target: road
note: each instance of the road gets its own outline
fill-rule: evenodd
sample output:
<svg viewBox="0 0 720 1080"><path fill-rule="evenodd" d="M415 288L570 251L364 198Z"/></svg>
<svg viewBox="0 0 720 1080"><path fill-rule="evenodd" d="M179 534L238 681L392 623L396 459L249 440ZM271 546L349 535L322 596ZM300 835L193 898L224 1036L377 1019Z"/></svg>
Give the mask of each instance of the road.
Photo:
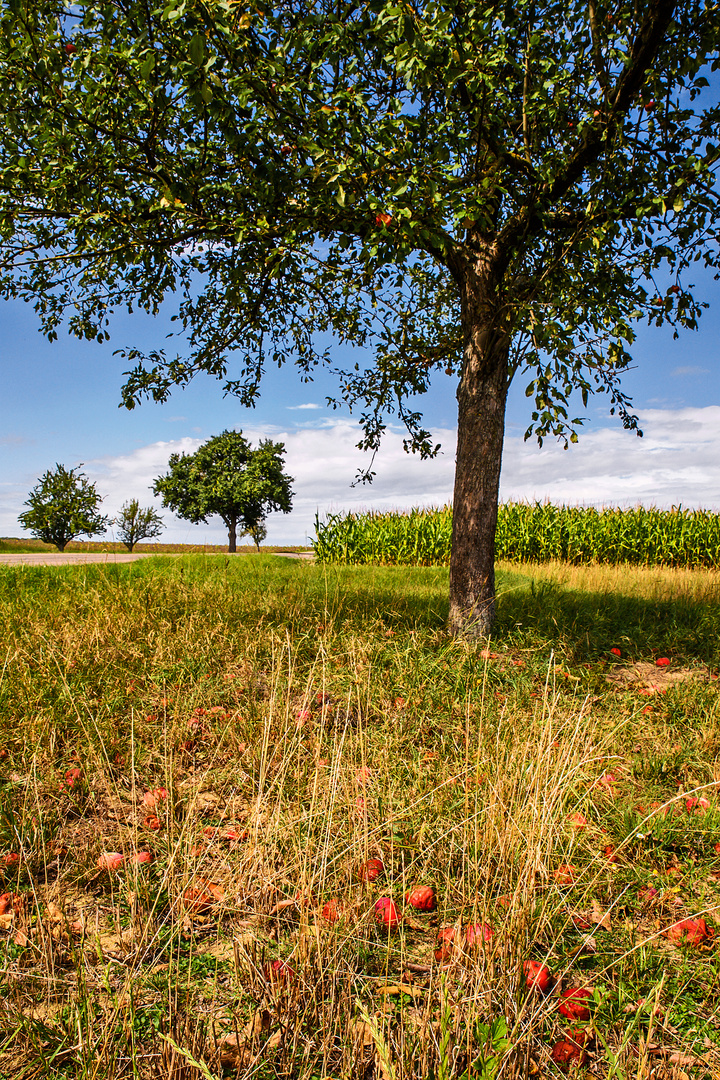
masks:
<svg viewBox="0 0 720 1080"><path fill-rule="evenodd" d="M43 553L0 553L0 565L58 566L71 565L80 565L94 563L127 563L150 557L177 555L182 553L119 553L97 552L89 553L67 552L63 553L57 552ZM274 552L277 556L306 560L314 557L312 552Z"/></svg>

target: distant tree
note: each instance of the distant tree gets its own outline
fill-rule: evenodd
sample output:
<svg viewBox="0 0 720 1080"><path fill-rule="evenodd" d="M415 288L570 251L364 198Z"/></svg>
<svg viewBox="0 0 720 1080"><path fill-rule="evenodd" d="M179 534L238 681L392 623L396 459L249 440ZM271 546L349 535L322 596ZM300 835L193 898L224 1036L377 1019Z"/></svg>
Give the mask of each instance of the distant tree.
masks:
<svg viewBox="0 0 720 1080"><path fill-rule="evenodd" d="M138 499L133 499L122 506L119 514L115 521L119 540L132 552L135 545L142 539L155 538L161 534L164 527L162 519L152 507L140 508Z"/></svg>
<svg viewBox="0 0 720 1080"><path fill-rule="evenodd" d="M38 481L24 504L30 508L19 515L18 519L22 527L44 542L55 545L62 553L68 543L79 535L94 536L105 532L109 521L109 517L100 515L99 508L102 498L97 492L94 484L79 470L81 466L69 470L57 463L55 471L48 470Z"/></svg>
<svg viewBox="0 0 720 1080"><path fill-rule="evenodd" d="M153 491L162 497L163 504L179 516L194 523L205 522L214 515L220 516L228 529L229 552L235 552L238 532L249 533L263 525L267 512L275 510L287 513L292 509L292 479L283 472L284 444L265 440L254 451L240 431L227 430L200 446L194 454L172 454L169 460L169 473L154 480Z"/></svg>
<svg viewBox="0 0 720 1080"><path fill-rule="evenodd" d="M246 535L249 535L255 544L258 551L260 551L260 546L267 537L267 527L264 519L261 519L258 523L246 530Z"/></svg>

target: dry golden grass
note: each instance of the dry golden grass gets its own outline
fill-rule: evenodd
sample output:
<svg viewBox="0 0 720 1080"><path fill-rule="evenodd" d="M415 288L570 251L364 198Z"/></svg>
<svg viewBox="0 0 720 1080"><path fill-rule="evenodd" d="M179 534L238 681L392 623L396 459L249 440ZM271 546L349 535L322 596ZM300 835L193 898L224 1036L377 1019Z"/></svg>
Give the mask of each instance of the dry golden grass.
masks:
<svg viewBox="0 0 720 1080"><path fill-rule="evenodd" d="M0 1074L15 1077L150 1078L267 1077L480 1080L557 1071L549 1052L569 1024L558 1012L558 994L571 985L594 988L593 1020L585 1025L593 1070L607 1077L711 1076L720 1063L717 1041L718 956L714 938L700 949L668 943L664 931L681 917L702 916L711 927L718 906L717 799L720 729L713 680L670 690L661 702L609 686L606 644L589 638L597 597L616 596L625 636L651 655L655 632L683 643L683 663L715 673L701 635L715 617L699 579L676 608L673 590L629 593L627 579L608 591L599 575L563 582L534 570L503 577L498 642L468 646L444 636L444 571L326 569L267 560L196 559L168 565L7 572L0 577L4 646L0 852L21 857L5 867L3 888L18 898L3 933ZM490 924L490 941L434 959L438 928ZM417 882L436 887L437 912L404 910L402 897ZM375 924L374 904L379 896L395 897L404 918L390 935ZM525 962L548 964L555 981L546 994L526 987ZM358 868L370 857L382 859L386 873L373 883L359 881ZM118 871L97 870L102 851L125 855ZM136 867L131 858L141 849L153 852L153 863ZM675 615L659 628L657 603L670 605ZM341 917L330 923L322 910L336 899ZM146 792L168 792L149 808ZM709 809L684 804L707 795Z"/></svg>

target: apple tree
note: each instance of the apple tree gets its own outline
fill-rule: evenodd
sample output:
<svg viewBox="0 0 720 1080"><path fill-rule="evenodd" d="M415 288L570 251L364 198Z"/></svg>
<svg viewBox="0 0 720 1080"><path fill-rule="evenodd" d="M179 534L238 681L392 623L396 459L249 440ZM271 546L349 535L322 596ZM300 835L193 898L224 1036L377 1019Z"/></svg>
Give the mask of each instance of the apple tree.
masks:
<svg viewBox="0 0 720 1080"><path fill-rule="evenodd" d="M125 503L121 508L118 515L114 520L118 539L132 552L136 544L144 539L153 539L161 535L164 526L162 519L152 507L141 508L137 499L132 499Z"/></svg>
<svg viewBox="0 0 720 1080"><path fill-rule="evenodd" d="M32 302L44 332L53 339L64 322L75 336L106 340L112 312L122 307L157 313L163 300L174 301L178 350L127 348L123 402L131 408L146 396L160 401L201 372L211 375L246 405L255 401L266 365L294 362L305 380L323 363L337 373L338 396L359 413L365 449L376 450L387 422L395 416L407 429L406 448L428 456L437 450L414 401L441 368L457 377L458 431L450 585L450 626L469 635L488 633L494 617L494 543L507 392L513 378L522 379L529 399L528 436L574 441L589 394L602 392L627 429L638 429L622 384L638 321L694 328L701 308L693 292L692 267L717 266L718 56L720 8L703 0L482 0L470 5L453 0L294 0L278 5L225 0L108 0L72 5L56 0L0 0L0 171L0 292ZM329 340L356 345L356 362L343 369L334 359Z"/></svg>
<svg viewBox="0 0 720 1080"><path fill-rule="evenodd" d="M38 481L25 502L28 509L20 514L18 519L23 528L45 543L55 545L62 553L68 543L81 534L90 537L105 533L110 519L100 514L99 509L102 498L97 492L95 486L78 467L69 469L57 463L55 470L48 470Z"/></svg>
<svg viewBox="0 0 720 1080"><path fill-rule="evenodd" d="M261 535L268 511L290 512L292 505L292 478L285 474L283 467L284 444L263 439L254 451L240 431L227 430L203 443L193 454L171 454L168 473L156 479L153 485L154 494L162 496L163 503L180 517L195 523L205 522L213 515L220 516L228 530L228 552L236 552L237 532Z"/></svg>

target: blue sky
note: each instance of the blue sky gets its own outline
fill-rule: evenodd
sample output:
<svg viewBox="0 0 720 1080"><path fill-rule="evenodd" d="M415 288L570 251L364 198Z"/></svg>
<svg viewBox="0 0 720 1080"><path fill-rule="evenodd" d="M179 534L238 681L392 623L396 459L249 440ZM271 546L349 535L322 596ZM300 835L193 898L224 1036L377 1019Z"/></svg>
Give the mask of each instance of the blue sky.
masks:
<svg viewBox="0 0 720 1080"><path fill-rule="evenodd" d="M105 497L104 512L115 513L126 498L138 497L145 506L153 501L148 485L161 473L172 450L190 449L227 427L239 427L253 439L269 435L286 440L288 470L297 480L294 513L270 516L268 542L302 543L311 532L314 513L354 506L397 506L445 502L451 495L455 420L455 381L440 375L422 404L427 424L440 436L445 451L437 461L423 463L402 454L400 432L391 431L377 462L379 475L373 487L350 487L363 458L353 447L358 436L349 412L328 410L323 402L337 387L324 373L312 384L302 384L292 368L269 371L257 409L249 410L222 394L218 383L205 378L174 394L166 405L146 403L131 412L118 407L124 361L112 351L123 346L163 347L169 326L165 318L120 315L112 322L110 344L86 343L64 336L51 345L40 336L32 307L19 302L0 303L0 367L3 391L0 407L0 535L21 535L16 516L38 476L57 461L69 467L81 462ZM720 285L708 275L700 280L699 295L711 304L697 333L685 333L675 342L670 331L641 327L634 351L638 366L623 379L646 432L641 441L610 417L603 396L590 402L587 424L578 445L566 452L551 442L540 451L534 443L522 444L530 407L521 377L511 390L501 494L507 498L551 498L555 501L703 505L720 511ZM167 540L223 542L221 523L193 527L164 511Z"/></svg>

